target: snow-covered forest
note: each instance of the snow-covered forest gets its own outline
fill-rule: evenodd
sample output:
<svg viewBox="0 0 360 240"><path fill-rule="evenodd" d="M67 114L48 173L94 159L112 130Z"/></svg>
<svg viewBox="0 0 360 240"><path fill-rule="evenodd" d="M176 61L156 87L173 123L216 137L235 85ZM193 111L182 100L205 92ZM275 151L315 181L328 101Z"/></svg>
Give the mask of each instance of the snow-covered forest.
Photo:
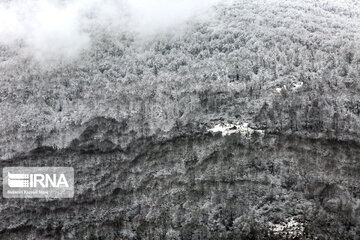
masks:
<svg viewBox="0 0 360 240"><path fill-rule="evenodd" d="M145 35L137 28L124 31L113 26L108 27L94 23L88 25L89 46L72 59L61 56L62 52L50 51L37 55L27 48L26 42L17 41L1 45L1 84L0 91L2 132L24 133L35 130L45 139L52 132L64 133L69 126L78 125L98 115L118 119L128 119L131 123L143 125L145 130L141 134L150 135L159 130L168 131L177 124L206 123L210 120L220 118L235 121L251 121L254 127L269 131L305 131L311 133L325 133L335 136L338 131L357 134L360 109L359 88L360 61L359 38L359 3L352 1L337 2L327 1L240 1L233 3L220 3L201 11L203 15L190 17L163 29ZM63 145L59 142L55 142L59 146Z"/></svg>
<svg viewBox="0 0 360 240"><path fill-rule="evenodd" d="M111 209L118 218L108 219L107 212L99 221L96 206L91 219L77 225L72 222L60 232L80 237L84 232L109 239L262 239L266 231L257 227L260 220L277 230L293 225L322 239L329 239L333 236L359 236L359 165L357 157L360 135L360 2L355 0L282 0L174 1L156 0L88 1L36 1L37 5L31 1L3 0L0 4L0 156L3 165L14 162L36 163L37 152L51 163L79 164L79 191L75 203L103 204L101 209ZM110 228L107 233L86 231L92 223L98 229ZM130 212L139 218L124 217L116 211ZM147 194L162 203L161 207L149 200ZM113 210L112 200L124 208ZM8 231L1 223L0 236ZM294 217L301 216L303 223L295 222ZM82 214L79 204L73 211ZM45 223L38 224L47 233ZM186 204L176 205L182 198ZM119 225L122 232L116 235ZM94 169L100 172L89 174Z"/></svg>

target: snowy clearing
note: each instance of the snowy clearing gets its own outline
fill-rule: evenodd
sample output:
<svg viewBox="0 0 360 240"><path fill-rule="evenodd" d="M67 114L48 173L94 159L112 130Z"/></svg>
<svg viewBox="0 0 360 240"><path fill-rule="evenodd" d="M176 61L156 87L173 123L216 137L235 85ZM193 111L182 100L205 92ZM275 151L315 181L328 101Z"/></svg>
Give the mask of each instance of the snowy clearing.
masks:
<svg viewBox="0 0 360 240"><path fill-rule="evenodd" d="M288 222L284 222L277 224L276 224L269 222L268 224L272 232L277 235L280 234L285 233L293 238L299 237L303 235L304 231L305 227L304 229L303 223L297 222L299 221L294 220L294 216L287 221Z"/></svg>
<svg viewBox="0 0 360 240"><path fill-rule="evenodd" d="M226 123L224 124L218 124L216 125L212 128L207 131L216 132L221 132L223 137L224 136L231 135L231 134L240 133L244 135L251 134L255 133L255 132L260 134L262 135L266 132L263 130L257 130L250 127L249 128L249 123L233 124Z"/></svg>

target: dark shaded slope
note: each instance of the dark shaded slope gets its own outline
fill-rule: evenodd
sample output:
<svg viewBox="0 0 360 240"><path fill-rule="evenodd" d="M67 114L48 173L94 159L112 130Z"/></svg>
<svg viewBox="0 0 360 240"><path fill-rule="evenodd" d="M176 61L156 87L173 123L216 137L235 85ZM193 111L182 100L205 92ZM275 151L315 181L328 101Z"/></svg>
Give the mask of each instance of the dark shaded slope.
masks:
<svg viewBox="0 0 360 240"><path fill-rule="evenodd" d="M91 29L92 42L91 49L83 53L77 61L70 63L54 63L44 66L21 54L21 49L2 47L0 51L4 58L0 65L0 104L2 160L16 153L32 149L37 136L43 139L43 145L55 145L60 148L66 147L71 141L72 128L99 116L109 117L119 120L126 118L138 130L150 137L160 131L167 131L180 124L185 125L194 121L207 123L212 119L222 118L227 121L253 122L258 127L284 132L322 133L332 131L345 135L359 133L359 87L358 83L360 58L358 41L359 31L359 4L353 1L344 1L346 4L324 1L297 1L234 1L231 5L219 4L203 18L190 20L184 29L143 38L135 32L116 32L100 28ZM64 140L52 136L68 133Z"/></svg>
<svg viewBox="0 0 360 240"><path fill-rule="evenodd" d="M283 225L294 220L298 225L296 234L293 227L272 237L284 239L295 235L321 239L354 239L359 233L359 200L360 194L359 177L359 144L355 142L321 139L312 139L282 135L250 136L246 137L239 134L223 137L188 128L185 135L174 132L172 138L143 138L130 140L127 146L116 145L114 140L123 138L124 125L113 120L98 118L89 123L81 136L71 148L31 153L1 162L2 166L12 165L37 166L71 166L75 168L75 198L58 200L2 199L2 219L0 223L0 239L202 239L268 239L271 232L271 223ZM107 142L111 148L103 147L102 142ZM94 140L93 135L101 136Z"/></svg>

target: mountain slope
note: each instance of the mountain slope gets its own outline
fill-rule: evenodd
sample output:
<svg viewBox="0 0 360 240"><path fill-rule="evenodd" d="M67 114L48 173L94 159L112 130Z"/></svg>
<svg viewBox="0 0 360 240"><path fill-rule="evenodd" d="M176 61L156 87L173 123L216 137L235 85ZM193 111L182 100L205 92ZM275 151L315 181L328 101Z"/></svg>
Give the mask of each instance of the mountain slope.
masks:
<svg viewBox="0 0 360 240"><path fill-rule="evenodd" d="M73 166L78 180L75 199L63 201L40 201L41 207L30 201L21 205L1 198L2 213L6 216L0 226L0 236L5 239L39 238L136 239L217 239L243 239L286 238L286 234L296 237L326 239L353 239L359 235L359 162L357 156L359 144L359 92L360 58L359 39L360 5L355 1L239 1L220 3L171 30L145 35L139 32L94 25L87 30L91 40L90 48L71 61L54 58L45 63L28 54L22 44L1 46L0 79L0 145L1 165L46 165ZM209 131L217 125L235 134L225 136ZM277 229L296 221L297 226L279 233ZM15 224L21 219L28 219L20 224ZM248 126L244 133L240 126Z"/></svg>

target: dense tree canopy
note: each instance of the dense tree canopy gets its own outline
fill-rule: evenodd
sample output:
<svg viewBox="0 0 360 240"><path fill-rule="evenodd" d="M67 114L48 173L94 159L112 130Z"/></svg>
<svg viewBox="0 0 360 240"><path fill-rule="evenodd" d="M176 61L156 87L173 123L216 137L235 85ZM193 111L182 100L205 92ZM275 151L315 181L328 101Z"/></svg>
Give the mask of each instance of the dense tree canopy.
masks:
<svg viewBox="0 0 360 240"><path fill-rule="evenodd" d="M144 37L133 31L116 31L95 26L88 30L91 35L91 49L83 52L79 58L71 61L40 63L25 53L21 42L14 46L0 46L0 108L1 132L18 132L18 141L30 141L26 133L35 131L49 143L62 147L68 142L64 136L61 140L50 140L53 133L65 133L69 126L79 125L95 116L101 116L127 120L137 130L139 125L146 126L146 131L135 131L141 135L151 135L158 131L167 131L179 124L185 125L191 122L207 123L212 119L226 118L231 120L251 123L254 128L262 128L269 132L307 132L311 134L329 134L335 137L340 132L358 135L359 112L359 90L360 60L359 35L359 2L344 0L341 4L326 1L289 0L285 1L239 1L231 6L221 3L208 12L206 18L194 18L186 23L186 27L167 31Z"/></svg>

